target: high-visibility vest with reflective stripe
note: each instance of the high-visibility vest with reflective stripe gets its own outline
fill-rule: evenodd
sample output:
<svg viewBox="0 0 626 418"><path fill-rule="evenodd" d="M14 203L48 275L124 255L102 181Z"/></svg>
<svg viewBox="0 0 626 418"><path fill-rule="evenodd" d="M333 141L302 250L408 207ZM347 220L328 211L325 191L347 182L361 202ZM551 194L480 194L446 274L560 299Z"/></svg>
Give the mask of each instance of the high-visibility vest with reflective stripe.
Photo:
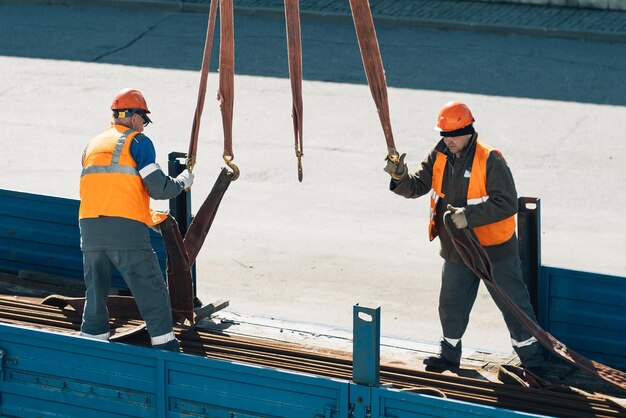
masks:
<svg viewBox="0 0 626 418"><path fill-rule="evenodd" d="M83 154L83 169L80 182L80 198L79 219L94 218L101 216L121 217L138 221L149 226L153 226L163 221L168 215L151 210L149 206L150 198L142 179L137 170L137 164L130 154L130 147L132 139L139 133L121 125L113 125L102 134L92 139Z"/></svg>
<svg viewBox="0 0 626 418"><path fill-rule="evenodd" d="M496 152L501 156L499 151L477 140L475 153L470 176L467 195L467 205L474 205L487 201L489 197L486 188L486 171L487 160L491 151ZM515 231L515 215L502 220L489 224L472 228L480 242L484 246L490 246L500 244L509 240L513 235ZM443 153L438 152L433 168L432 181L432 188L430 200L430 217L428 229L429 237L431 241L439 234L435 226L436 206L440 198L446 196L442 191L443 180L445 168L447 161L447 156Z"/></svg>

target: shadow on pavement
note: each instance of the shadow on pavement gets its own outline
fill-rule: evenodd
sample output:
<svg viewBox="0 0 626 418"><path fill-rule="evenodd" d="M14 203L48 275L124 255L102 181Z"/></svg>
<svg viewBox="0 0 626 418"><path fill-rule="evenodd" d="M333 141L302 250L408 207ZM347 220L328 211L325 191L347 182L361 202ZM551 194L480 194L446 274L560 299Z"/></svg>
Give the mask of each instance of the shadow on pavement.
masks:
<svg viewBox="0 0 626 418"><path fill-rule="evenodd" d="M616 105L626 105L626 84L622 82L626 64L626 44L522 36L379 26L378 35L389 87L459 92L489 95ZM207 15L203 13L185 13L149 10L33 4L0 4L0 55L6 56L91 62L196 71L200 68L206 28ZM304 19L302 23L304 79L309 80L361 84L366 83L353 24ZM236 74L287 78L288 74L284 19L237 15L235 22ZM215 73L218 59L219 34L216 32L210 70Z"/></svg>

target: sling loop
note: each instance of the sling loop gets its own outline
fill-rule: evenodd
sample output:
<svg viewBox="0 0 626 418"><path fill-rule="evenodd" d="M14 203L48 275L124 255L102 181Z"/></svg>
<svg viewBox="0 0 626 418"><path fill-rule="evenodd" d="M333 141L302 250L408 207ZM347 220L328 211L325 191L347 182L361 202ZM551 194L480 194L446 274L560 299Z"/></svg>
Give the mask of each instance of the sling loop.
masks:
<svg viewBox="0 0 626 418"><path fill-rule="evenodd" d="M222 199L232 180L232 173L223 167L212 189L193 219L183 239L175 219L168 215L167 219L160 224L160 230L163 237L167 253L167 264L166 271L172 311L194 323L194 310L193 283L191 269L211 227Z"/></svg>
<svg viewBox="0 0 626 418"><path fill-rule="evenodd" d="M232 180L231 176L224 167L220 173L211 191L193 219L184 238L184 246L187 253L189 266L193 265L208 233L220 204L222 199Z"/></svg>
<svg viewBox="0 0 626 418"><path fill-rule="evenodd" d="M205 100L208 74L209 70L216 16L218 0L211 0L205 44L201 69L201 76L198 93L197 103L192 126L191 134L186 163L187 168L190 172L193 170L196 160L198 139L201 119Z"/></svg>
<svg viewBox="0 0 626 418"><path fill-rule="evenodd" d="M232 171L222 170L212 190L203 203L183 238L175 220L170 215L160 226L167 253L167 266L166 271L172 311L193 323L194 317L193 283L191 269L211 226L224 194L230 183L238 178L239 170L233 162L232 141L232 121L234 78L234 46L233 5L232 0L220 0L220 61L219 66L220 78L218 94L224 130L224 149L223 158ZM187 168L192 171L196 158L198 137L202 112L204 104L216 16L218 4L218 0L212 0L211 4L201 72L201 77L187 160Z"/></svg>
<svg viewBox="0 0 626 418"><path fill-rule="evenodd" d="M350 0L351 9L364 67L369 86L377 109L386 140L388 152L388 158L394 162L399 162L399 157L395 145L391 124L389 110L387 89L384 70L373 20L368 0Z"/></svg>
<svg viewBox="0 0 626 418"><path fill-rule="evenodd" d="M183 240L176 220L169 214L166 219L159 224L160 230L163 237L167 255L166 271L168 288L170 297L171 309L173 313L181 315L194 324L193 298L193 283L191 271L191 266Z"/></svg>
<svg viewBox="0 0 626 418"><path fill-rule="evenodd" d="M234 29L233 0L220 0L220 46L219 69L219 86L217 96L219 102L222 115L222 119L224 139L224 145L223 158L226 163L232 170L232 181L235 181L239 175L239 170L233 162L234 156L232 148L232 126L234 94Z"/></svg>
<svg viewBox="0 0 626 418"><path fill-rule="evenodd" d="M295 152L298 163L298 180L302 183L303 175L301 156L303 156L303 146L302 142L303 126L302 76L302 54L300 25L299 6L299 0L285 0L286 35L287 39L289 71L291 84L292 100L292 113L295 143Z"/></svg>
<svg viewBox="0 0 626 418"><path fill-rule="evenodd" d="M510 299L506 292L499 287L493 278L489 256L472 231L467 228L460 230L455 227L451 220L451 212L447 211L444 215L444 224L453 241L454 246L467 266L488 286L493 289L510 310L530 334L546 349L580 369L588 372L626 391L626 373L601 364L585 357L571 349L544 330Z"/></svg>

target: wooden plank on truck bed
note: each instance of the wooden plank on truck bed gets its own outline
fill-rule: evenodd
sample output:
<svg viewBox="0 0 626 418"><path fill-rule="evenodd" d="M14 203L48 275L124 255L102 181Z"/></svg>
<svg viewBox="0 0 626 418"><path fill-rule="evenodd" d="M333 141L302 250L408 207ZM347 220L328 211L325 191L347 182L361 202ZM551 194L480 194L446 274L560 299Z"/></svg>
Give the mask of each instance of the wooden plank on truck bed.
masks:
<svg viewBox="0 0 626 418"><path fill-rule="evenodd" d="M214 302L213 302L196 309L194 311L196 315L196 322L208 317L214 313L225 308L229 306L229 300L219 300Z"/></svg>

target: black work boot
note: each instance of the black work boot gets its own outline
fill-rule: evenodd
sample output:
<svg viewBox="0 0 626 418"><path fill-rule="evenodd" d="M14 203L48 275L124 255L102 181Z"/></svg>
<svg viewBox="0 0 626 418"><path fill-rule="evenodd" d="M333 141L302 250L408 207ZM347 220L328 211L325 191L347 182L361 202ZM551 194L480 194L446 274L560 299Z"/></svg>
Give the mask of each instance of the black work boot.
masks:
<svg viewBox="0 0 626 418"><path fill-rule="evenodd" d="M180 345L179 341L175 338L176 339L171 340L166 343L157 345L153 345L152 347L158 349L169 351L179 352L180 350Z"/></svg>
<svg viewBox="0 0 626 418"><path fill-rule="evenodd" d="M448 360L440 355L431 356L423 360L423 362L426 366L426 371L433 371L440 372L445 370L454 369L458 369L461 363L455 362Z"/></svg>

